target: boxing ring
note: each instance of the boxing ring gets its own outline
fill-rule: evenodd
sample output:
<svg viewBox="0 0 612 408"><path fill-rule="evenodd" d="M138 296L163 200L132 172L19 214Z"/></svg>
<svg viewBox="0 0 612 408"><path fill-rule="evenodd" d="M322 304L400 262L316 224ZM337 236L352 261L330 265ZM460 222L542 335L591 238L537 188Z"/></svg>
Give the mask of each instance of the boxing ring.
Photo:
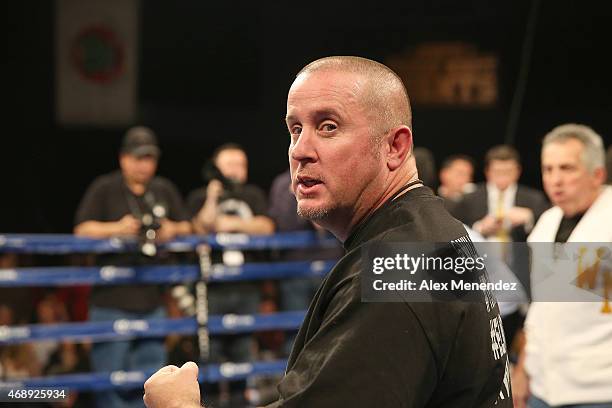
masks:
<svg viewBox="0 0 612 408"><path fill-rule="evenodd" d="M286 359L237 363L207 364L209 336L278 330L289 331L298 329L306 311L297 311L247 315L208 315L207 284L214 282L247 281L323 276L333 267L335 261L248 262L238 266L229 266L212 263L210 254L214 251L229 250L273 250L334 248L339 244L333 237L312 232L294 232L263 236L251 236L243 234L221 234L205 236L187 236L159 245L159 249L171 252L195 252L199 254L199 264L159 265L131 267L113 266L82 267L78 266L23 267L0 269L0 287L63 287L79 285L150 284L193 284L195 288L195 316L173 319L129 320L125 319L101 322L81 322L54 324L34 324L15 326L0 326L0 346L19 343L49 340L101 342L151 337L163 337L170 334L197 335L200 351L200 382L208 383L245 379L252 376L280 375L285 371ZM139 252L137 240L112 239L100 240L77 237L70 235L34 235L8 234L0 236L0 254L9 253L56 255ZM154 372L138 371L116 371L70 374L42 377L0 383L0 387L31 388L58 388L76 391L99 391L111 389L130 389L142 387L145 380Z"/></svg>

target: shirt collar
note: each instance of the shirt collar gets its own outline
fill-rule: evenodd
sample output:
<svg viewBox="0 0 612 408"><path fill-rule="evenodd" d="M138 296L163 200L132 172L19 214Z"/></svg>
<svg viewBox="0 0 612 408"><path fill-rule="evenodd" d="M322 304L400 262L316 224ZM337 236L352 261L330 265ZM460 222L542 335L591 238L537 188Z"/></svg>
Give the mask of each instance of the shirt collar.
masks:
<svg viewBox="0 0 612 408"><path fill-rule="evenodd" d="M357 224L343 244L344 250L349 251L357 247L362 243L383 232L394 226L397 221L389 217L388 214L392 209L400 206L406 201L418 196L422 196L435 197L431 189L425 186L421 186L409 190L396 198L387 201L372 214Z"/></svg>

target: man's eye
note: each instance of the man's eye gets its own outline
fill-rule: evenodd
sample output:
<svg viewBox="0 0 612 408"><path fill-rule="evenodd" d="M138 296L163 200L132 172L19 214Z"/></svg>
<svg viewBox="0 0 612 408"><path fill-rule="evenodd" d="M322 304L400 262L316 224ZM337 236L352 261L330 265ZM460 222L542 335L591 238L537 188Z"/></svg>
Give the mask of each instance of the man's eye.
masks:
<svg viewBox="0 0 612 408"><path fill-rule="evenodd" d="M324 131L329 132L333 131L337 129L337 126L331 123L326 123L322 125L321 128Z"/></svg>
<svg viewBox="0 0 612 408"><path fill-rule="evenodd" d="M290 134L293 135L297 135L301 134L302 128L303 127L298 126L294 126L290 128Z"/></svg>

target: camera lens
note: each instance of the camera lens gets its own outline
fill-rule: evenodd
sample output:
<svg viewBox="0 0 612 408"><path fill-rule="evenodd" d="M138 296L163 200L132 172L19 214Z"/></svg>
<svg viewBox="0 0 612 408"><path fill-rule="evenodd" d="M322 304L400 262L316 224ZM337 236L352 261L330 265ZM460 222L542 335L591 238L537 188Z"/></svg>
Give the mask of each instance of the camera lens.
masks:
<svg viewBox="0 0 612 408"><path fill-rule="evenodd" d="M155 256L157 252L157 249L154 243L150 242L145 242L147 243L142 244L141 249L142 253L147 256Z"/></svg>
<svg viewBox="0 0 612 408"><path fill-rule="evenodd" d="M153 216L150 214L144 214L142 217L142 224L146 226L150 226L153 222Z"/></svg>
<svg viewBox="0 0 612 408"><path fill-rule="evenodd" d="M166 209L161 205L155 205L152 210L153 214L158 218L164 218L166 215Z"/></svg>
<svg viewBox="0 0 612 408"><path fill-rule="evenodd" d="M155 240L156 236L156 231L153 229L147 229L145 233L145 236L147 240Z"/></svg>

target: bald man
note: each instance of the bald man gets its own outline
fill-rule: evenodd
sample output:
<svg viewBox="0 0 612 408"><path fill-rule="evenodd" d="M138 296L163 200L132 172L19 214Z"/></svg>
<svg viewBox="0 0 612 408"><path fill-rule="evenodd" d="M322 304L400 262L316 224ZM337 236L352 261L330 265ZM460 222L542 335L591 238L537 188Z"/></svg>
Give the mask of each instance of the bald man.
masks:
<svg viewBox="0 0 612 408"><path fill-rule="evenodd" d="M296 197L298 214L331 231L343 244L347 253L330 272L316 294L294 344L285 375L278 387L280 399L269 407L482 407L512 407L504 337L492 332L500 318L496 303L476 302L364 302L361 298L362 249L374 242L470 242L462 225L447 213L442 201L419 181L412 149L411 112L407 93L399 77L384 65L359 57L329 57L312 62L299 72L289 91L286 120L291 139L289 149L292 189ZM196 407L199 403L192 392L188 400L172 390L173 386L182 386L191 366L184 368L162 369L145 384L145 401L150 408L171 406ZM172 393L174 406L162 404Z"/></svg>

